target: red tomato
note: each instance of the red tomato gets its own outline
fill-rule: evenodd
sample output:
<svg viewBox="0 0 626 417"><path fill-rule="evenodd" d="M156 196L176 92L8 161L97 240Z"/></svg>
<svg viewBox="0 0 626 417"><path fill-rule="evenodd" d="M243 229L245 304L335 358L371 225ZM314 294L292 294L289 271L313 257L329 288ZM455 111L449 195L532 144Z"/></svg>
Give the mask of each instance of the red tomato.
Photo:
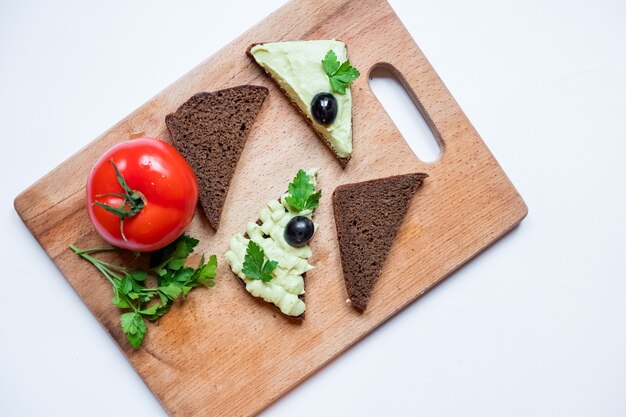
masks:
<svg viewBox="0 0 626 417"><path fill-rule="evenodd" d="M87 182L87 206L90 218L96 229L106 241L121 248L144 252L157 250L169 244L179 237L192 220L198 197L197 180L191 168L180 154L170 145L160 140L152 138L141 138L123 142L114 146L102 155L91 170ZM126 183L128 190L124 190L116 173L115 166ZM110 210L125 212L121 215L110 212Z"/></svg>

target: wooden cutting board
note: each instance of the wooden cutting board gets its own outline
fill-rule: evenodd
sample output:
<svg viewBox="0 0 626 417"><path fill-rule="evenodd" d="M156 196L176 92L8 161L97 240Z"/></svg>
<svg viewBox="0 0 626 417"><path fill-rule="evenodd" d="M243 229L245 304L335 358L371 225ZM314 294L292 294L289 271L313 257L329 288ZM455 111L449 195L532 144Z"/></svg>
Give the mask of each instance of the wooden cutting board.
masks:
<svg viewBox="0 0 626 417"><path fill-rule="evenodd" d="M383 0L299 0L285 5L124 119L17 197L14 203L20 217L172 416L248 416L259 412L517 225L527 213L526 205L462 111L388 4ZM118 309L112 305L110 285L94 268L67 249L70 242L86 248L103 244L90 224L85 207L85 180L92 165L105 150L137 131L170 140L163 118L195 93L250 83L269 87L270 93L251 133L228 194L219 231L214 233L198 212L189 233L201 240L197 253L217 254L220 263L216 288L195 290L182 307L178 305L156 325L149 324L148 334L140 350L132 350L120 330ZM236 281L223 257L230 235L243 230L267 201L282 194L298 168L319 167L319 182L324 194L315 218L320 227L312 245L316 269L306 274L307 318L299 325L283 317L274 308L249 296ZM339 38L347 43L351 62L364 74L353 84L354 110L354 154L345 171L277 88L245 54L247 46L258 41ZM416 171L430 174L415 198L372 295L368 310L362 315L346 304L330 195L337 185ZM444 149L438 162L426 164L416 158L368 86L368 72L382 64L400 75Z"/></svg>

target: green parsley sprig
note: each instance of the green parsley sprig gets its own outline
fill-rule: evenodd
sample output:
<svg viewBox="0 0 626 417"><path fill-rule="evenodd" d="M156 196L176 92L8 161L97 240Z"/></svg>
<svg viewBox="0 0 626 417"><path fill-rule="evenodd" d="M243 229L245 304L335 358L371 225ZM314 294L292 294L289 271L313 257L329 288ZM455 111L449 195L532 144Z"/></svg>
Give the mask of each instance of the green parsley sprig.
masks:
<svg viewBox="0 0 626 417"><path fill-rule="evenodd" d="M201 285L211 287L215 284L214 280L217 267L217 257L213 254L206 263L203 255L197 268L185 267L185 262L198 243L197 239L184 235L162 250L154 253L151 262L154 266L146 270L134 270L100 260L92 256L96 253L117 250L113 248L80 249L73 245L69 246L75 253L91 263L103 274L112 285L113 293L112 303L122 310L127 310L120 317L121 327L131 345L136 349L141 345L147 331L145 320L155 321L168 312L176 299L180 296L185 298L192 289ZM148 286L149 273L156 275L156 286Z"/></svg>
<svg viewBox="0 0 626 417"><path fill-rule="evenodd" d="M314 192L314 185L310 177L304 170L300 169L293 180L288 186L289 196L287 196L285 200L288 205L297 211L302 211L308 209L312 210L318 207L321 196L321 191Z"/></svg>
<svg viewBox="0 0 626 417"><path fill-rule="evenodd" d="M339 62L334 51L332 49L327 52L325 57L322 61L322 65L325 72L328 75L332 89L337 93L342 95L346 93L346 89L349 88L350 84L360 76L360 72L356 68L351 66L349 60L342 63Z"/></svg>
<svg viewBox="0 0 626 417"><path fill-rule="evenodd" d="M243 265L242 272L249 278L266 282L271 281L273 277L270 273L277 267L278 262L272 260L266 259L266 255L263 249L254 241L250 240L247 247Z"/></svg>

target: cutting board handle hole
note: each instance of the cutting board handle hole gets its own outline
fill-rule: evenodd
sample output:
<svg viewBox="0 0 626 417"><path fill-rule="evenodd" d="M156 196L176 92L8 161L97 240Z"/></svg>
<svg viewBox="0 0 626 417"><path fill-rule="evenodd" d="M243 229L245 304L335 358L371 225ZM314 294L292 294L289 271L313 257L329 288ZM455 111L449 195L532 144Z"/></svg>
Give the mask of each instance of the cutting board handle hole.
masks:
<svg viewBox="0 0 626 417"><path fill-rule="evenodd" d="M433 163L439 159L442 149L440 136L433 125L415 94L406 87L406 82L400 73L390 65L380 63L370 71L369 78L370 87L377 98L417 158L424 162Z"/></svg>

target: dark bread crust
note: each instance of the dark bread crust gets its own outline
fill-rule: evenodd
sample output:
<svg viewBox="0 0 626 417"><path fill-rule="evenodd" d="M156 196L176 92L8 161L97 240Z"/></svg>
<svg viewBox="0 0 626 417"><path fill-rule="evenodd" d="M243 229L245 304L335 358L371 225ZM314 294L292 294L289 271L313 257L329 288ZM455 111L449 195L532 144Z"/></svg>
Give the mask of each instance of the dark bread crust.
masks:
<svg viewBox="0 0 626 417"><path fill-rule="evenodd" d="M191 166L197 176L199 189L199 201L211 226L217 230L228 189L247 139L261 106L269 91L265 86L242 85L213 92L203 92L196 94L184 103L173 113L166 116L165 121L172 137L173 144Z"/></svg>
<svg viewBox="0 0 626 417"><path fill-rule="evenodd" d="M423 173L414 173L383 178L357 183L342 185L336 188L333 194L333 208L339 244L341 261L346 289L353 306L363 312L366 308L374 285L379 277L386 259L416 191L428 175Z"/></svg>
<svg viewBox="0 0 626 417"><path fill-rule="evenodd" d="M352 157L342 157L338 156L329 141L318 131L314 127L312 122L306 114L302 112L302 111L295 101L292 100L284 89L278 84L267 70L257 63L252 54L251 49L255 46L260 45L267 42L259 42L251 44L247 49L246 53L252 60L255 64L259 66L275 84L283 93L285 97L287 97L293 105L303 117L311 128L316 134L326 145L331 151L335 157L340 163L344 170Z"/></svg>

